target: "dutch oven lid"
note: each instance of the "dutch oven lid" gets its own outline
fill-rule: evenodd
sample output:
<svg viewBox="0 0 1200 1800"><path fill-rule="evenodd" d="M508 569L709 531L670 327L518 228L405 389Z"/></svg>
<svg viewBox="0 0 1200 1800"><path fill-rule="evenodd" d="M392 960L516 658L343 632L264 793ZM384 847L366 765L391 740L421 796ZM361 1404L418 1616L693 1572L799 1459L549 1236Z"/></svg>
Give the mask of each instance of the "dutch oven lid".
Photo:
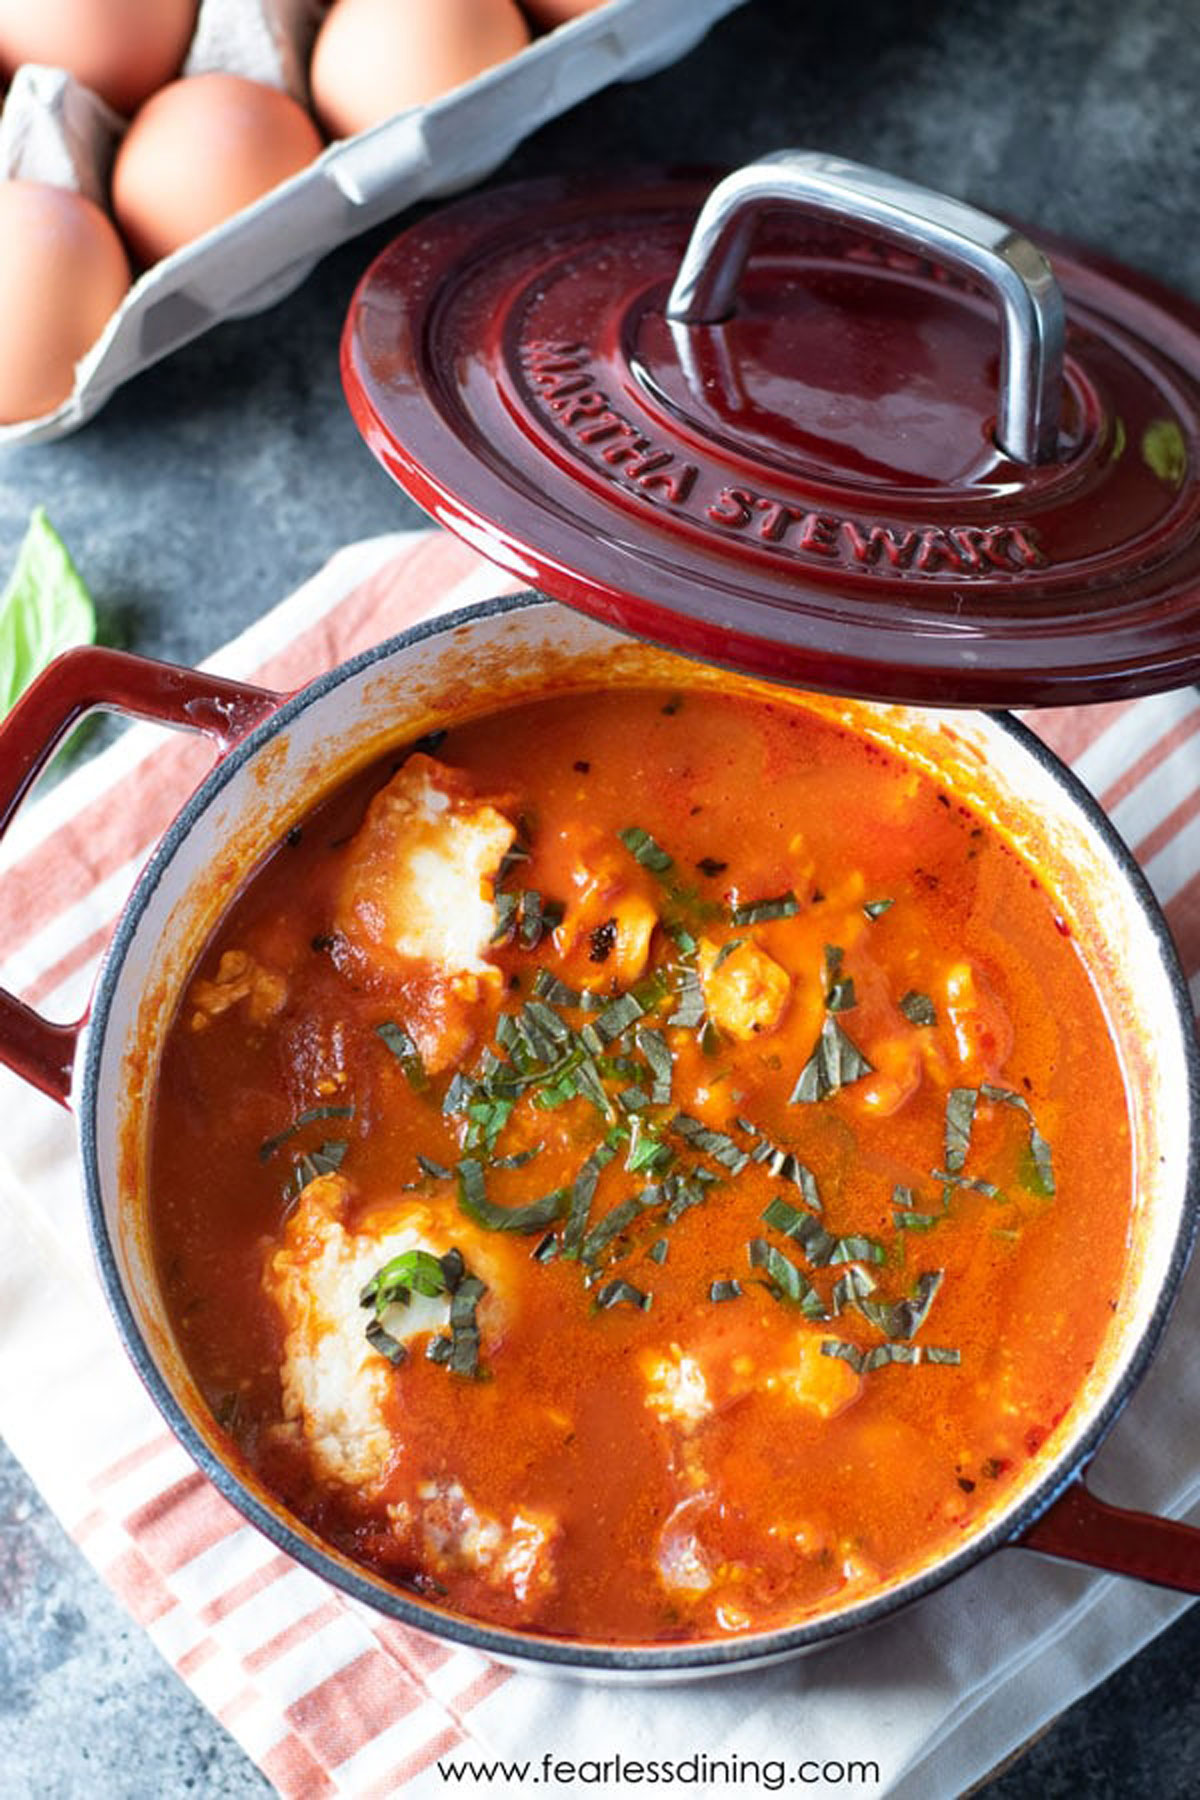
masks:
<svg viewBox="0 0 1200 1800"><path fill-rule="evenodd" d="M833 157L782 151L721 181L659 174L634 185L554 179L483 193L429 217L400 236L368 270L353 301L343 341L343 374L353 413L373 452L413 498L484 553L545 592L630 632L721 664L835 691L920 702L1006 706L1109 699L1175 686L1200 677L1200 310L1131 273L1046 240L1052 259L1010 227L946 197Z"/></svg>

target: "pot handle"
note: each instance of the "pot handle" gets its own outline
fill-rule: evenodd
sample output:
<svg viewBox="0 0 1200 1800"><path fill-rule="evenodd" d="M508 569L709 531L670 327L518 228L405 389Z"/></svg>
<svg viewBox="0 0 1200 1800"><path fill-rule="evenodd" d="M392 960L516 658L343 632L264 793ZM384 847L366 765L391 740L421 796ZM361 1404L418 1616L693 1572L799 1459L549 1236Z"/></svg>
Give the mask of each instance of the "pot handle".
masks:
<svg viewBox="0 0 1200 1800"><path fill-rule="evenodd" d="M86 714L99 709L202 732L212 738L222 755L283 703L283 694L105 647L84 647L62 653L36 679L0 726L0 838L7 830L23 799L66 735ZM49 1021L20 999L0 987L0 1062L64 1106L68 1105L77 1039L88 1015L65 1025Z"/></svg>
<svg viewBox="0 0 1200 1800"><path fill-rule="evenodd" d="M777 151L739 169L716 186L700 211L667 303L667 320L685 326L716 323L730 316L758 217L767 208L794 207L879 233L919 256L942 262L963 271L987 290L1000 308L1001 350L996 436L1004 454L1023 464L1050 463L1056 458L1065 335L1063 299L1048 259L1028 239L997 219L949 196L855 162L815 152Z"/></svg>
<svg viewBox="0 0 1200 1800"><path fill-rule="evenodd" d="M1190 1594L1200 1594L1200 1528L1181 1522L1110 1504L1091 1494L1082 1476L1077 1478L1034 1524L1014 1541L1021 1547Z"/></svg>

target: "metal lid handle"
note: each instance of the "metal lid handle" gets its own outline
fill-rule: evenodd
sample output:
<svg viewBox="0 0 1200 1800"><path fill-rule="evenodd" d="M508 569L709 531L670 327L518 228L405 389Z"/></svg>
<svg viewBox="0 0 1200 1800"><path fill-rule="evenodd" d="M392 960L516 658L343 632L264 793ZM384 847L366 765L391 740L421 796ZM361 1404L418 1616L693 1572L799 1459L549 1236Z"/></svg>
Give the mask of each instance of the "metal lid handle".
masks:
<svg viewBox="0 0 1200 1800"><path fill-rule="evenodd" d="M1048 259L1025 237L981 211L933 190L852 162L814 152L787 150L768 155L732 174L713 190L698 217L668 300L667 318L681 324L714 323L731 315L759 213L769 208L797 206L860 228L867 227L923 256L967 271L987 288L1000 307L1001 351L996 435L1001 448L1012 460L1027 464L1047 463L1055 459L1061 400L1064 318L1061 294Z"/></svg>

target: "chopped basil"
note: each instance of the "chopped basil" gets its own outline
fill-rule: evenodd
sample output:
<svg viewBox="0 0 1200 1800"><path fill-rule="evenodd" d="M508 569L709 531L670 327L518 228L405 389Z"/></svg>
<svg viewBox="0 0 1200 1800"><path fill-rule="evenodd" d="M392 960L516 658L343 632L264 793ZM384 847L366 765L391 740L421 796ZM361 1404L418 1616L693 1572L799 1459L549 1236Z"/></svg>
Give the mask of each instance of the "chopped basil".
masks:
<svg viewBox="0 0 1200 1800"><path fill-rule="evenodd" d="M585 1236L579 1251L580 1260L591 1264L647 1209L661 1201L662 1189L652 1186L622 1201L600 1220Z"/></svg>
<svg viewBox="0 0 1200 1800"><path fill-rule="evenodd" d="M937 1012L932 1000L928 995L914 990L910 990L903 995L898 1003L900 1011L911 1024L921 1027L931 1027L937 1024Z"/></svg>
<svg viewBox="0 0 1200 1800"><path fill-rule="evenodd" d="M924 1322L944 1278L944 1270L924 1272L918 1277L911 1296L892 1302L861 1299L857 1302L859 1311L890 1340L911 1340Z"/></svg>
<svg viewBox="0 0 1200 1800"><path fill-rule="evenodd" d="M916 1196L911 1188L906 1188L899 1182L892 1189L892 1221L899 1231L930 1231L945 1215L945 1209L939 1213L925 1213L916 1206Z"/></svg>
<svg viewBox="0 0 1200 1800"><path fill-rule="evenodd" d="M658 1238L649 1248L647 1252L648 1258L655 1263L661 1265L667 1258L669 1247L669 1241L665 1238Z"/></svg>
<svg viewBox="0 0 1200 1800"><path fill-rule="evenodd" d="M887 1260L883 1246L875 1240L861 1235L850 1235L838 1239L828 1259L830 1264L867 1261L878 1264Z"/></svg>
<svg viewBox="0 0 1200 1800"><path fill-rule="evenodd" d="M951 1089L947 1098L945 1112L945 1164L948 1171L956 1175L963 1169L969 1149L974 1118L980 1089L966 1087Z"/></svg>
<svg viewBox="0 0 1200 1800"><path fill-rule="evenodd" d="M260 1145L258 1154L261 1161L266 1162L283 1144L308 1124L321 1120L333 1118L354 1118L355 1108L351 1105L320 1105L309 1109L299 1115L289 1126Z"/></svg>
<svg viewBox="0 0 1200 1800"><path fill-rule="evenodd" d="M340 1140L331 1140L322 1143L318 1149L302 1154L295 1162L291 1179L285 1191L291 1196L299 1195L310 1182L324 1176L335 1173L341 1166L349 1147L347 1142Z"/></svg>
<svg viewBox="0 0 1200 1800"><path fill-rule="evenodd" d="M450 1361L453 1347L451 1338L447 1335L438 1334L433 1336L428 1340L425 1352L426 1359L438 1364L444 1364Z"/></svg>
<svg viewBox="0 0 1200 1800"><path fill-rule="evenodd" d="M820 1296L799 1268L781 1252L761 1237L749 1240L747 1248L751 1267L762 1270L772 1293L797 1305L811 1318L824 1318L824 1307Z"/></svg>
<svg viewBox="0 0 1200 1800"><path fill-rule="evenodd" d="M811 1265L818 1268L828 1266L840 1241L822 1227L810 1213L801 1212L779 1197L769 1203L762 1216L765 1222L799 1243Z"/></svg>
<svg viewBox="0 0 1200 1800"><path fill-rule="evenodd" d="M572 1033L570 1028L551 1007L541 1000L534 998L525 1003L521 1017L528 1030L530 1026L536 1027L552 1045L551 1056L572 1040Z"/></svg>
<svg viewBox="0 0 1200 1800"><path fill-rule="evenodd" d="M452 1294L450 1308L450 1333L451 1349L446 1363L452 1373L472 1378L479 1373L480 1339L476 1310L479 1302L487 1291L483 1282L474 1276L466 1275L459 1283Z"/></svg>
<svg viewBox="0 0 1200 1800"><path fill-rule="evenodd" d="M595 1298L596 1308L608 1310L619 1304L628 1304L642 1311L650 1310L652 1296L644 1292L625 1279L617 1279L607 1283L597 1291Z"/></svg>
<svg viewBox="0 0 1200 1800"><path fill-rule="evenodd" d="M1054 1197L1055 1187L1051 1146L1037 1128L1029 1102L1016 1091L983 1083L979 1091L981 1096L991 1102L1005 1104L1024 1113L1027 1117L1029 1136L1026 1151L1021 1163L1021 1184L1029 1191L1044 1197Z"/></svg>
<svg viewBox="0 0 1200 1800"><path fill-rule="evenodd" d="M822 1341L821 1349L823 1354L844 1360L860 1375L888 1365L902 1365L915 1366L921 1363L958 1363L961 1359L958 1350L942 1350L901 1343L888 1343L874 1346L865 1352L853 1344L841 1340L827 1339Z"/></svg>
<svg viewBox="0 0 1200 1800"><path fill-rule="evenodd" d="M678 947L681 956L689 959L694 957L698 950L698 942L688 929L683 924L676 922L668 922L666 928Z"/></svg>
<svg viewBox="0 0 1200 1800"><path fill-rule="evenodd" d="M579 1257L587 1225L588 1216L601 1171L615 1157L615 1148L604 1141L596 1147L584 1162L569 1191L569 1199L562 1241L562 1255L573 1260Z"/></svg>
<svg viewBox="0 0 1200 1800"><path fill-rule="evenodd" d="M834 1017L826 1017L819 1040L808 1062L802 1070L788 1104L809 1104L818 1102L841 1088L873 1072L873 1067L852 1042Z"/></svg>
<svg viewBox="0 0 1200 1800"><path fill-rule="evenodd" d="M504 882L515 867L530 860L531 852L527 844L516 838L502 858L496 873L496 883Z"/></svg>
<svg viewBox="0 0 1200 1800"><path fill-rule="evenodd" d="M718 969L727 958L747 942L746 938L738 936L728 940L721 946L712 963L712 971Z"/></svg>
<svg viewBox="0 0 1200 1800"><path fill-rule="evenodd" d="M626 848L640 864L656 874L664 874L674 866L674 860L656 841L650 834L640 827L632 826L620 830L617 835Z"/></svg>
<svg viewBox="0 0 1200 1800"><path fill-rule="evenodd" d="M564 909L559 903L547 900L536 890L523 890L517 899L517 933L521 947L527 950L536 948L544 936L552 932L561 923L564 916Z"/></svg>
<svg viewBox="0 0 1200 1800"><path fill-rule="evenodd" d="M399 1063L406 1078L414 1091L422 1091L428 1087L428 1077L418 1047L404 1026L397 1021L388 1020L377 1026L376 1032Z"/></svg>
<svg viewBox="0 0 1200 1800"><path fill-rule="evenodd" d="M471 1149L477 1148L482 1142L486 1152L490 1155L500 1134L508 1122L515 1104L514 1099L472 1099L465 1108L469 1123L464 1139L464 1147Z"/></svg>
<svg viewBox="0 0 1200 1800"><path fill-rule="evenodd" d="M594 1106L611 1123L615 1118L615 1111L608 1099L598 1072L594 1063L588 1055L582 1055L574 1072L574 1079L578 1092Z"/></svg>
<svg viewBox="0 0 1200 1800"><path fill-rule="evenodd" d="M774 1144L750 1121L739 1116L734 1122L756 1140L750 1155L753 1161L764 1164L770 1177L788 1181L798 1188L806 1202L815 1211L820 1212L822 1208L816 1179L812 1172L794 1153Z"/></svg>
<svg viewBox="0 0 1200 1800"><path fill-rule="evenodd" d="M706 1015L706 1004L703 989L698 975L694 969L685 968L680 971L676 990L678 1004L666 1023L672 1026L695 1029L703 1023Z"/></svg>
<svg viewBox="0 0 1200 1800"><path fill-rule="evenodd" d="M680 1113L671 1120L668 1129L686 1141L691 1148L700 1154L710 1156L734 1175L740 1174L750 1161L750 1155L741 1149L728 1135L708 1128L702 1122L686 1114Z"/></svg>
<svg viewBox="0 0 1200 1800"><path fill-rule="evenodd" d="M700 1177L706 1172L697 1170L689 1174L675 1173L669 1175L663 1183L664 1193L668 1200L664 1221L668 1226L675 1224L683 1214L694 1207L704 1203L707 1196L707 1184Z"/></svg>
<svg viewBox="0 0 1200 1800"><path fill-rule="evenodd" d="M1050 1145L1038 1130L1031 1118L1026 1155L1022 1158L1021 1171L1021 1183L1028 1191L1049 1198L1055 1195L1056 1189Z"/></svg>
<svg viewBox="0 0 1200 1800"><path fill-rule="evenodd" d="M522 1151L493 1159L492 1167L496 1169L516 1169L524 1166L534 1159L541 1153L543 1146L539 1144ZM446 1171L447 1176L452 1172Z"/></svg>
<svg viewBox="0 0 1200 1800"><path fill-rule="evenodd" d="M894 902L890 897L865 903L862 909L866 917L873 921L877 919L890 909Z"/></svg>
<svg viewBox="0 0 1200 1800"><path fill-rule="evenodd" d="M833 1315L837 1316L849 1306L867 1298L875 1289L876 1283L868 1271L857 1264L851 1264L834 1283L831 1292L831 1307Z"/></svg>
<svg viewBox="0 0 1200 1800"><path fill-rule="evenodd" d="M852 977L837 980L830 988L826 995L825 1005L828 1012L834 1014L854 1009L857 1004L854 981Z"/></svg>
<svg viewBox="0 0 1200 1800"><path fill-rule="evenodd" d="M752 925L793 916L799 911L799 903L794 892L790 889L780 895L751 903L737 905L730 907L730 921L735 926Z"/></svg>
<svg viewBox="0 0 1200 1800"><path fill-rule="evenodd" d="M632 991L644 1013L652 1013L673 989L666 970L660 967L654 969L639 982ZM681 976L690 975L692 979L696 979L694 970L679 970Z"/></svg>
<svg viewBox="0 0 1200 1800"><path fill-rule="evenodd" d="M932 1179L942 1184L945 1189L960 1188L969 1191L977 1192L989 1198L1000 1200L1005 1198L1001 1190L994 1184L984 1179L968 1177L948 1170L935 1170L931 1171Z"/></svg>
<svg viewBox="0 0 1200 1800"><path fill-rule="evenodd" d="M961 1353L958 1349L935 1346L923 1346L923 1356L926 1363L958 1366L961 1362Z"/></svg>
<svg viewBox="0 0 1200 1800"><path fill-rule="evenodd" d="M535 996L555 1006L589 1010L597 1010L602 1003L590 992L573 990L550 971L543 967L536 971L533 983L533 992Z"/></svg>
<svg viewBox="0 0 1200 1800"><path fill-rule="evenodd" d="M552 1261L557 1257L559 1250L559 1241L557 1235L553 1232L547 1232L531 1252L532 1259L540 1263L546 1263Z"/></svg>
<svg viewBox="0 0 1200 1800"><path fill-rule="evenodd" d="M359 1295L359 1306L373 1307L376 1318L380 1318L388 1306L395 1304L407 1306L414 1292L426 1297L436 1297L457 1285L457 1280L450 1280L445 1262L427 1251L416 1249L404 1252L385 1263L365 1285ZM451 1265L455 1276L461 1276L460 1266Z"/></svg>
<svg viewBox="0 0 1200 1800"><path fill-rule="evenodd" d="M921 1348L912 1345L899 1343L886 1343L872 1347L863 1357L862 1368L864 1373L889 1364L905 1364L916 1365L921 1359Z"/></svg>
<svg viewBox="0 0 1200 1800"><path fill-rule="evenodd" d="M643 1016L644 1009L633 993L624 993L611 1002L596 1018L593 1029L603 1043L611 1043L638 1019Z"/></svg>
<svg viewBox="0 0 1200 1800"><path fill-rule="evenodd" d="M723 1279L712 1282L709 1289L709 1300L713 1303L721 1303L741 1297L743 1292L740 1283L735 1279Z"/></svg>
<svg viewBox="0 0 1200 1800"><path fill-rule="evenodd" d="M635 1030L635 1041L649 1068L653 1079L650 1096L651 1103L655 1105L670 1104L673 1060L665 1038L659 1030L648 1027L642 1027Z"/></svg>
<svg viewBox="0 0 1200 1800"><path fill-rule="evenodd" d="M506 1207L490 1201L486 1195L483 1168L475 1159L462 1159L457 1168L459 1206L462 1211L486 1229L526 1233L542 1230L562 1215L568 1202L569 1190L562 1187L520 1207Z"/></svg>
<svg viewBox="0 0 1200 1800"><path fill-rule="evenodd" d="M514 936L517 922L518 902L518 894L503 890L497 890L494 897L495 923L490 942L495 943L507 942Z"/></svg>
<svg viewBox="0 0 1200 1800"><path fill-rule="evenodd" d="M418 1152L416 1159L418 1165L424 1174L434 1179L443 1180L452 1179L453 1171L449 1168Z"/></svg>
<svg viewBox="0 0 1200 1800"><path fill-rule="evenodd" d="M443 1098L442 1111L445 1116L464 1112L476 1085L461 1071L455 1071Z"/></svg>
<svg viewBox="0 0 1200 1800"><path fill-rule="evenodd" d="M666 1168L674 1159L674 1152L636 1115L632 1122L630 1143L624 1167L628 1173L642 1173Z"/></svg>
<svg viewBox="0 0 1200 1800"><path fill-rule="evenodd" d="M388 1333L377 1317L373 1317L366 1326L365 1335L373 1350L387 1359L393 1366L397 1366L406 1360L408 1353L405 1345Z"/></svg>

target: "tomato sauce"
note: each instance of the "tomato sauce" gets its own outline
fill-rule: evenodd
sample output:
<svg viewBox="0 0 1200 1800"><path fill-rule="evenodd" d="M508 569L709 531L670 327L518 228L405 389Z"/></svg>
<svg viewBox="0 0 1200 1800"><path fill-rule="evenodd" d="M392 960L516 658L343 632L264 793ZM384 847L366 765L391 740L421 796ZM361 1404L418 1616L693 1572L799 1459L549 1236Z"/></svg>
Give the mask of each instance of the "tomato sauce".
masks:
<svg viewBox="0 0 1200 1800"><path fill-rule="evenodd" d="M166 1043L152 1131L151 1213L162 1286L184 1357L237 1450L293 1512L362 1563L466 1616L600 1642L709 1638L790 1623L858 1598L955 1543L1026 1471L1078 1392L1107 1332L1127 1256L1132 1164L1123 1077L1092 982L1046 891L997 830L929 776L792 699L622 690L553 697L464 724L363 774L316 808L248 882L205 949ZM454 893L486 908L488 936L463 950L451 930Z"/></svg>

